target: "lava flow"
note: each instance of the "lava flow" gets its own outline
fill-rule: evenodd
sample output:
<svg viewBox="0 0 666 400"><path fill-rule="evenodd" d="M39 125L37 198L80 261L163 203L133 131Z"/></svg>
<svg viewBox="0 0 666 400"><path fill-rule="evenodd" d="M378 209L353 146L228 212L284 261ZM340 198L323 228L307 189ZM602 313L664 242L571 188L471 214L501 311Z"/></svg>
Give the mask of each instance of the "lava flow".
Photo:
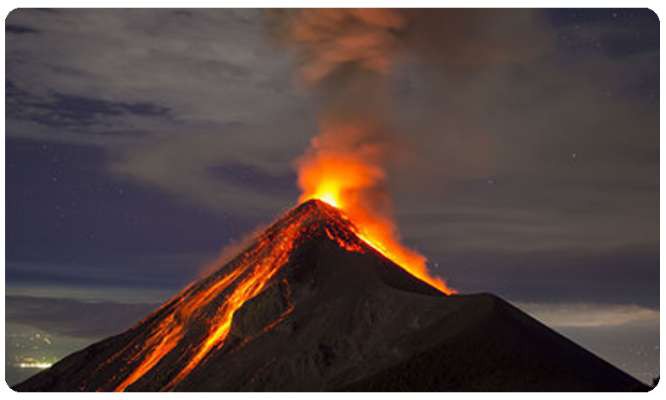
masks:
<svg viewBox="0 0 666 400"><path fill-rule="evenodd" d="M303 238L327 237L345 251L363 253L372 247L416 277L436 287L446 294L454 293L442 281L428 274L423 256L404 247L394 239L391 221L366 214L345 196L350 183L363 184L363 179L375 179L372 174L381 174L381 169L373 170L352 159L340 160L341 164L331 164L329 159L323 169L313 176L321 178L314 192L303 194L303 200L315 198L323 201L327 206L315 200L298 206L281 218L257 238L254 244L224 267L206 278L189 286L142 322L145 332L137 336L98 368L110 367L105 365L119 359L125 360L124 366L102 390L124 391L142 379L153 380L159 365L169 365L172 372L158 388L162 390L172 390L181 382L213 352L224 347L231 329L234 314L249 300L261 293L289 260L294 250ZM290 306L280 318L264 328L265 333L287 316L294 307ZM347 176L331 174L327 171L350 172ZM287 279L278 277L288 287ZM339 165L337 169L330 169L329 165ZM358 180L352 181L348 176L355 176ZM307 172L301 178L308 178Z"/></svg>
<svg viewBox="0 0 666 400"><path fill-rule="evenodd" d="M230 331L234 313L248 301L260 293L287 262L298 240L316 235L314 230L323 228L323 233L345 250L352 252L363 252L362 243L354 234L356 228L337 210L312 203L297 208L298 212L290 212L257 238L254 244L228 265L202 281L188 287L147 318L141 324L149 323L148 333L137 337L97 369L103 368L118 358L125 358L127 367L120 373L125 375L121 380L115 376L109 384L114 391L124 391L151 372L156 366L172 353L177 354L178 372L160 389L171 390L190 374L212 351L222 348ZM322 227L312 221L322 219L328 222ZM200 325L204 325L203 334L196 336ZM290 307L279 319L283 319L292 311ZM275 321L264 329L269 330L280 321Z"/></svg>

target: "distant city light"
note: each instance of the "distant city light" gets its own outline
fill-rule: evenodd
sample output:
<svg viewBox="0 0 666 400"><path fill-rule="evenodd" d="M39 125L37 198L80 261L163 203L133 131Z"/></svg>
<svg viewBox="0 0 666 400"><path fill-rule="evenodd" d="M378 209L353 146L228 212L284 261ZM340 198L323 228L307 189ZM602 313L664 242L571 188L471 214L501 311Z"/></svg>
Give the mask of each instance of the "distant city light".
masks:
<svg viewBox="0 0 666 400"><path fill-rule="evenodd" d="M18 367L24 369L46 369L51 367L53 363L43 362L23 362L17 364Z"/></svg>

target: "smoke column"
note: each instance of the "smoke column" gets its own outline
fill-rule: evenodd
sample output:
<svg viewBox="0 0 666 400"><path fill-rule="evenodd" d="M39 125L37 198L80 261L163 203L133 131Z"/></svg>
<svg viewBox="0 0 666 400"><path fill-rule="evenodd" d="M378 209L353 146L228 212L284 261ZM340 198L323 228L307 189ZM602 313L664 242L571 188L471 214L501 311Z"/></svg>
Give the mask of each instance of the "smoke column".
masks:
<svg viewBox="0 0 666 400"><path fill-rule="evenodd" d="M392 133L389 116L394 112L388 91L388 79L398 53L404 44L403 34L408 24L407 16L400 10L372 9L310 9L284 13L280 16L283 36L287 44L296 48L300 61L299 74L303 82L318 95L321 105L318 117L320 130L303 156L296 160L299 186L302 190L301 202L310 198L319 198L343 209L361 230L360 234L365 240L415 276L430 283L446 293L454 293L443 280L428 273L425 257L401 244L398 232L393 220L391 199L387 187L387 170L398 148L396 138Z"/></svg>

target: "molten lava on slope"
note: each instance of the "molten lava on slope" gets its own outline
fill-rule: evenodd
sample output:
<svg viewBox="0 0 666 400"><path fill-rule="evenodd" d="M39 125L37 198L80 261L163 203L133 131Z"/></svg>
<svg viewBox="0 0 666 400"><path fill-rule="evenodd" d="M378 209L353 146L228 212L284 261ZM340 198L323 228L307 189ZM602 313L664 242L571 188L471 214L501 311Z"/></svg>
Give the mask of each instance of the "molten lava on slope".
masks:
<svg viewBox="0 0 666 400"><path fill-rule="evenodd" d="M73 354L15 387L18 391L172 391L423 390L644 390L644 385L562 337L495 296L485 294L449 296L407 272L357 235L358 228L339 210L319 200L310 200L291 210L256 238L253 244L209 276L190 285L133 328Z"/></svg>
<svg viewBox="0 0 666 400"><path fill-rule="evenodd" d="M122 368L100 387L90 387L85 384L80 389L124 391L143 379L153 379L165 365L178 372L169 376L159 389L170 390L178 385L212 353L224 347L230 331L234 313L249 300L258 295L271 282L303 241L320 239L325 237L345 251L361 253L370 251L368 244L380 251L370 240L359 238L357 228L340 210L316 200L310 200L290 211L259 236L253 244L228 264L206 278L189 286L133 329L141 331L121 349L98 366L97 374L119 362ZM280 321L275 320L266 329ZM284 284L288 286L288 281L283 279ZM287 315L281 315L281 321Z"/></svg>

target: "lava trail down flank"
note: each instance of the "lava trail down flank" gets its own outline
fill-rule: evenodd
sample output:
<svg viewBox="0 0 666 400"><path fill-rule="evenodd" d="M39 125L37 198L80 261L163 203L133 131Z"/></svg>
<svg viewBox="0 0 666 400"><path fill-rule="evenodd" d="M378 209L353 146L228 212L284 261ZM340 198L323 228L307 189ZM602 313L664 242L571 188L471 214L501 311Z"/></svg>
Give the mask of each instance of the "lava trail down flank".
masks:
<svg viewBox="0 0 666 400"><path fill-rule="evenodd" d="M646 390L646 386L492 294L448 294L405 270L359 234L361 227L354 224L345 211L318 200L308 200L283 215L232 260L224 263L208 276L194 282L132 328L72 354L13 388L19 391L473 391L619 391Z"/></svg>
<svg viewBox="0 0 666 400"><path fill-rule="evenodd" d="M309 220L321 216L313 216L313 212L326 214L327 225L323 228L326 236L348 252L364 252L363 241L380 251L375 244L359 237L357 228L341 211L316 200L311 200L317 206L301 207L303 212L291 212L260 236L252 246L237 259L232 262L233 266L214 273L202 282L188 287L169 301L143 322L160 315L159 322L151 323L147 334L139 336L108 360L126 359L126 367L105 384L103 390L123 391L150 374L151 370L184 342L193 343L185 338L193 332L201 332L194 345L190 345L175 361L179 364L179 372L160 389L171 390L193 371L211 352L222 348L229 333L234 313L246 302L259 294L288 260L297 242L311 234L308 229L318 225L308 224Z"/></svg>

